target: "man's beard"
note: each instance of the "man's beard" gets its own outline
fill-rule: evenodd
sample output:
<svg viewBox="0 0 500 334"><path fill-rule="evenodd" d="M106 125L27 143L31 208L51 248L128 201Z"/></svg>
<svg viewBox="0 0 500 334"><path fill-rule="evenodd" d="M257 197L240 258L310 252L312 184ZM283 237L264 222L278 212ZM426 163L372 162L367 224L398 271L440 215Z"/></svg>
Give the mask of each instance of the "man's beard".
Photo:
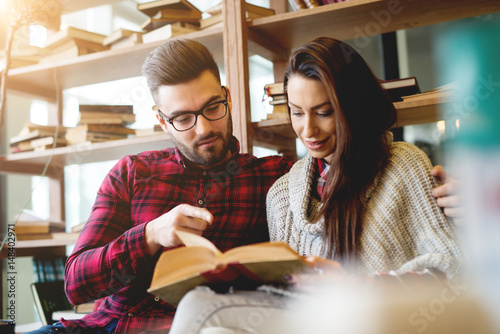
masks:
<svg viewBox="0 0 500 334"><path fill-rule="evenodd" d="M232 118L229 116L227 132L226 130L227 135L225 138L222 132L211 132L207 135L201 138L198 138L189 146L176 140L172 135L171 138L175 145L182 155L195 164L206 166L212 166L221 162L228 153L230 141L232 136ZM215 137L219 138L222 142L222 146L219 151L215 151L220 147L219 145L206 149L199 149L199 143Z"/></svg>

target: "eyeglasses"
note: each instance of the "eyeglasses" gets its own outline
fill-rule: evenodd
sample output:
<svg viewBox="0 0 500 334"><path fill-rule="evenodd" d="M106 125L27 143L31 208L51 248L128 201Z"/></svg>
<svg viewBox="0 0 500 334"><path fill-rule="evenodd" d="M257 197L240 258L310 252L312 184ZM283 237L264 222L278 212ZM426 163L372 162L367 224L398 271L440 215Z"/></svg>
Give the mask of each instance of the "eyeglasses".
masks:
<svg viewBox="0 0 500 334"><path fill-rule="evenodd" d="M228 104L227 98L228 94L225 86L222 86L225 92L226 98L222 100L211 103L205 106L198 111L194 112L187 112L173 117L169 119L158 108L158 113L164 120L164 121L169 123L173 126L175 130L181 132L189 130L194 127L197 121L197 117L201 115L210 121L215 121L226 117Z"/></svg>

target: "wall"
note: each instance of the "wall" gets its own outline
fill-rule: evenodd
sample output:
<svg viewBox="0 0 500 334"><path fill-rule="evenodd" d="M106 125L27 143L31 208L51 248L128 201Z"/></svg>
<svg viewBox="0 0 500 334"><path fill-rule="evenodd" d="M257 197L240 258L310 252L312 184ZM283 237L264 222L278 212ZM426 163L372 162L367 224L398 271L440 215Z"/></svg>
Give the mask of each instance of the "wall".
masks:
<svg viewBox="0 0 500 334"><path fill-rule="evenodd" d="M31 189L31 176L10 175L2 176L0 192L2 199L2 226L15 221L15 217L30 199ZM33 304L33 300L29 286L33 279L33 275L31 257L17 257L15 262L17 275L16 276L16 320L18 324L33 322L35 318L35 314ZM29 112L31 104L31 100L24 97L12 94L7 94L6 115L6 120L0 139L3 152L8 152L8 138L18 134L24 124L29 118ZM4 284L2 294L2 305L6 305L6 287ZM3 268L2 273L5 275L6 269L5 267L6 261L2 261ZM5 308L2 308L2 314L5 314ZM5 277L1 280L5 284ZM29 203L27 209L31 207Z"/></svg>

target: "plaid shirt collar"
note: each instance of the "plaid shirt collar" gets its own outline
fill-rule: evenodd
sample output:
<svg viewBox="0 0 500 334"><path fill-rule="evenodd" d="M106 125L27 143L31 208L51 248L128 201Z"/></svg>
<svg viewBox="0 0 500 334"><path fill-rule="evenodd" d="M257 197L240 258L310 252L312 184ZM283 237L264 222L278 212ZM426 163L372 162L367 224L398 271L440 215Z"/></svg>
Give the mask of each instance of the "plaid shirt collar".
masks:
<svg viewBox="0 0 500 334"><path fill-rule="evenodd" d="M321 199L323 195L326 186L327 180L327 175L330 168L330 165L327 164L324 159L318 159L320 158L316 159L316 163L318 172L318 175L316 179L317 183L316 189L319 197Z"/></svg>

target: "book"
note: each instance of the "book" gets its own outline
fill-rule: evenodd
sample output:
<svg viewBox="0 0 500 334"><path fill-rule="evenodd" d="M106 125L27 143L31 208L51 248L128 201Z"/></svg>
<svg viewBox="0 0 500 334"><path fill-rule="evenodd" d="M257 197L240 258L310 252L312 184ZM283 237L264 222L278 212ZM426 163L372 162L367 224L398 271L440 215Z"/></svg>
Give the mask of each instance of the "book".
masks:
<svg viewBox="0 0 500 334"><path fill-rule="evenodd" d="M270 83L265 85L264 88L264 94L270 97L274 96L275 95L284 95L284 83L282 82L277 82L275 83Z"/></svg>
<svg viewBox="0 0 500 334"><path fill-rule="evenodd" d="M144 3L138 4L137 7L138 10L151 17L158 13L161 9L183 10L192 11L198 11L198 9L187 0L155 0L157 1L152 1Z"/></svg>
<svg viewBox="0 0 500 334"><path fill-rule="evenodd" d="M164 8L160 10L152 17L157 19L161 18L173 21L183 21L187 22L191 21L195 22L200 20L202 17L202 12L198 10L180 10Z"/></svg>
<svg viewBox="0 0 500 334"><path fill-rule="evenodd" d="M308 7L306 8L312 8L319 7L321 4L320 0L303 0L304 4Z"/></svg>
<svg viewBox="0 0 500 334"><path fill-rule="evenodd" d="M173 24L168 24L159 28L144 34L142 40L143 38L143 43L149 43L168 39L172 37L178 36L198 30L198 28L193 26L181 26Z"/></svg>
<svg viewBox="0 0 500 334"><path fill-rule="evenodd" d="M89 131L89 124L84 124L70 129L69 128L65 136L68 145L72 145L79 144L87 142L100 142L104 141L124 139L128 138L128 134L124 133L110 133L98 131ZM106 123L103 122L96 122L95 126L99 127Z"/></svg>
<svg viewBox="0 0 500 334"><path fill-rule="evenodd" d="M134 31L122 28L119 28L111 33L110 35L106 36L103 40L102 45L107 46L117 42L121 40L136 34L141 34L141 32Z"/></svg>
<svg viewBox="0 0 500 334"><path fill-rule="evenodd" d="M65 232L65 226L64 222L46 221L27 221L18 219L16 223L14 228L15 230L16 236L24 234L42 234L54 232Z"/></svg>
<svg viewBox="0 0 500 334"><path fill-rule="evenodd" d="M86 124L88 131L105 133L118 134L131 135L140 137L155 134L155 129L154 127L143 129L135 129L127 127L122 125L110 124Z"/></svg>
<svg viewBox="0 0 500 334"><path fill-rule="evenodd" d="M304 2L303 0L288 0L289 4L293 11L298 11L303 9L307 9L308 8Z"/></svg>
<svg viewBox="0 0 500 334"><path fill-rule="evenodd" d="M277 104L272 106L272 112L267 114L267 119L286 119L289 117L288 112L288 105L284 103L282 104Z"/></svg>
<svg viewBox="0 0 500 334"><path fill-rule="evenodd" d="M73 39L77 39L91 42L102 45L103 41L106 36L101 34L95 33L81 29L70 26L63 30L57 32L47 38L44 48L54 48L68 41Z"/></svg>
<svg viewBox="0 0 500 334"><path fill-rule="evenodd" d="M135 123L135 114L121 114L117 113L95 112L80 112L79 124L114 124Z"/></svg>
<svg viewBox="0 0 500 334"><path fill-rule="evenodd" d="M204 29L215 25L220 23L222 26L223 17L221 12L220 14L212 15L209 16L200 20L200 29Z"/></svg>
<svg viewBox="0 0 500 334"><path fill-rule="evenodd" d="M58 137L57 140L52 136L48 136L46 137L42 137L36 138L32 140L27 140L10 144L11 151L15 153L27 151L36 150L41 148L45 149L55 147L61 147L66 145L66 142L63 136Z"/></svg>
<svg viewBox="0 0 500 334"><path fill-rule="evenodd" d="M453 98L456 93L456 83L454 82L436 88L428 91L411 95L402 96L402 99L404 102L420 100L434 98L444 98L449 97Z"/></svg>
<svg viewBox="0 0 500 334"><path fill-rule="evenodd" d="M73 58L97 52L108 50L110 46L103 46L102 44L85 41L77 39L73 39L65 42L52 50L48 54L41 57L39 63L50 63L69 58Z"/></svg>
<svg viewBox="0 0 500 334"><path fill-rule="evenodd" d="M124 114L123 113L129 114L133 114L133 105L111 105L91 104L80 104L79 107L79 111L82 112L108 112Z"/></svg>
<svg viewBox="0 0 500 334"><path fill-rule="evenodd" d="M214 285L229 284L241 287L273 282L286 283L283 276L306 270L307 267L300 256L285 243L277 243L267 242L237 247L223 253L218 250L214 244L204 237L185 232L177 231L177 235L186 246L166 251L162 253L155 267L151 284L148 291L173 305L177 304L186 293L195 287L202 284Z"/></svg>
<svg viewBox="0 0 500 334"><path fill-rule="evenodd" d="M74 308L66 297L63 280L57 280L59 281L37 282L31 284L31 289L35 303L35 306L43 326L55 323L52 317L53 312L63 310L68 310Z"/></svg>
<svg viewBox="0 0 500 334"><path fill-rule="evenodd" d="M95 304L95 302L94 301L90 302L81 304L75 306L74 311L75 309L75 313L89 313L93 312Z"/></svg>
<svg viewBox="0 0 500 334"><path fill-rule="evenodd" d="M195 20L177 21L173 21L169 19L159 18L149 18L141 25L141 29L146 33L156 30L170 24L171 25L177 27L186 28L190 28L194 30L199 30L200 20Z"/></svg>
<svg viewBox="0 0 500 334"><path fill-rule="evenodd" d="M420 89L416 77L409 77L407 78L396 79L390 80L381 80L380 84L386 91L390 98L392 102L397 102L402 101L402 96L410 95L420 93Z"/></svg>
<svg viewBox="0 0 500 334"><path fill-rule="evenodd" d="M245 2L245 10L247 19L252 19L269 16L275 15L275 10L273 9L255 5L247 2ZM221 2L205 10L204 14L205 13L212 15L217 15L222 14L222 8L223 6Z"/></svg>
<svg viewBox="0 0 500 334"><path fill-rule="evenodd" d="M62 138L66 129L65 127L61 126L58 127L54 126L45 126L32 123L26 123L23 127L19 133L15 136L10 138L9 142L12 147L15 144L22 142L50 136L54 137L57 131L58 138L60 137Z"/></svg>
<svg viewBox="0 0 500 334"><path fill-rule="evenodd" d="M140 44L142 44L142 37L143 33L136 33L124 38L112 43L110 47L111 47L112 50L115 49L130 47Z"/></svg>

